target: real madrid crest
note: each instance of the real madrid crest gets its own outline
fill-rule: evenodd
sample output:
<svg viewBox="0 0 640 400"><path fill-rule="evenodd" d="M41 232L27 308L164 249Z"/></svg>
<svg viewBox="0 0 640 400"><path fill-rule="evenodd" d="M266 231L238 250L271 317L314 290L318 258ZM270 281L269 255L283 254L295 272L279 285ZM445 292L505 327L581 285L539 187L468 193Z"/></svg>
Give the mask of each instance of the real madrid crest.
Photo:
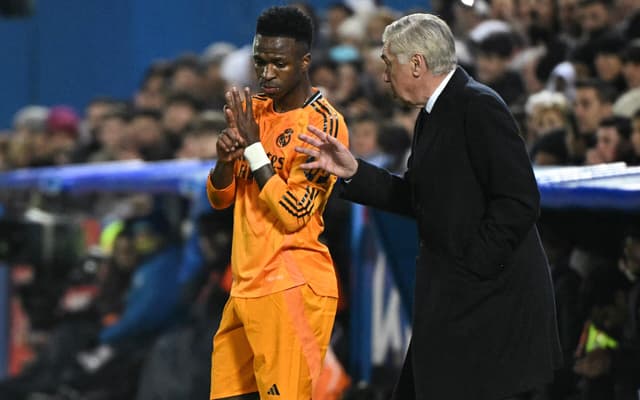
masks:
<svg viewBox="0 0 640 400"><path fill-rule="evenodd" d="M287 128L286 130L277 137L276 142L277 146L282 148L286 146L290 143L291 137L293 133L293 129L291 128Z"/></svg>

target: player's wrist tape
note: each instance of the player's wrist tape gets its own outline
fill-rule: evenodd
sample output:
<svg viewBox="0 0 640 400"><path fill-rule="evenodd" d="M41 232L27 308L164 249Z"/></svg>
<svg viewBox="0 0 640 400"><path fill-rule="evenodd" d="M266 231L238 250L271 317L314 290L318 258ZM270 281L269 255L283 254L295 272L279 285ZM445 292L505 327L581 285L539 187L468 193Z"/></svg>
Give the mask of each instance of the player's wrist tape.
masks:
<svg viewBox="0 0 640 400"><path fill-rule="evenodd" d="M257 142L252 144L245 148L244 152L244 156L250 166L251 171L253 172L265 165L270 164L270 161L261 143Z"/></svg>

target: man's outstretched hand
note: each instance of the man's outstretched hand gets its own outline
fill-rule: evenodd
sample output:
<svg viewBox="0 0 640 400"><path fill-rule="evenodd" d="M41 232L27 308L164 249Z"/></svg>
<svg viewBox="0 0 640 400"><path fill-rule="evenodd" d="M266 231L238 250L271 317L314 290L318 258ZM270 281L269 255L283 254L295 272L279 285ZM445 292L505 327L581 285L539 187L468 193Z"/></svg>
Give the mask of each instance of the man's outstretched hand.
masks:
<svg viewBox="0 0 640 400"><path fill-rule="evenodd" d="M334 137L309 124L308 130L312 135L302 134L299 136L302 141L312 146L311 148L307 147L296 146L295 150L300 153L313 157L310 161L301 165L301 168L306 170L313 169L322 169L339 177L345 179L349 179L356 173L358 166L358 162L350 151L339 141Z"/></svg>

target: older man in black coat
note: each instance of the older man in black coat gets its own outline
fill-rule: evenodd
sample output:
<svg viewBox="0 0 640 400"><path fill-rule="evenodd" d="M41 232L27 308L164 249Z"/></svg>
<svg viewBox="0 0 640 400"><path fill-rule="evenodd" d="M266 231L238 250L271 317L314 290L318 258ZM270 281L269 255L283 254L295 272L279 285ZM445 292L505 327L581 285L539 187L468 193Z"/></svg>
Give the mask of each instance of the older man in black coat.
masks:
<svg viewBox="0 0 640 400"><path fill-rule="evenodd" d="M548 265L535 225L539 211L539 193L529 160L515 121L501 98L489 88L475 81L456 65L453 37L447 25L437 17L429 14L414 14L402 18L388 26L384 33L382 58L386 65L384 77L400 100L421 110L416 122L412 150L406 173L402 178L357 159L334 138L310 126L311 135L300 135L310 145L297 150L312 157L302 168L322 168L343 178L343 196L353 201L415 218L418 222L420 253L417 261L412 341L393 398L397 400L470 400L529 399L536 389L549 381L561 358L557 332L552 284Z"/></svg>

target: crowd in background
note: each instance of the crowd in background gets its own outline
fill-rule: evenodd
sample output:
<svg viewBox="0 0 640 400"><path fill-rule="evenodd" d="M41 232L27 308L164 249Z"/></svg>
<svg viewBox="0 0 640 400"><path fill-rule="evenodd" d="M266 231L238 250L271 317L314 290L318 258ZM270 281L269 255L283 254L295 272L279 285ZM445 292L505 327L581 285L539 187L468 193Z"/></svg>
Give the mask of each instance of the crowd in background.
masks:
<svg viewBox="0 0 640 400"><path fill-rule="evenodd" d="M640 0L520 0L432 1L432 11L447 20L455 34L458 62L476 79L494 89L512 110L534 165L591 165L623 161L629 165L640 165ZM96 295L81 317L57 318L58 323L50 325L36 361L19 376L0 384L0 393L11 393L17 399L125 398L150 399L187 398L185 393L154 380L171 353L173 363L197 388L197 378L207 380L211 333L224 300L224 278L230 240L230 218L213 213L200 218L194 243L208 268L179 281L181 256L172 244L183 232L171 228L147 201L129 197L108 203L121 209L124 202L130 205L119 220L109 246L102 248ZM198 54L194 53L151 64L130 99L95 97L82 112L63 105L28 105L16 112L12 129L0 134L0 170L136 159L150 161L184 158L215 159L217 134L226 126L222 111L225 90L231 86L256 88L250 44L240 48L226 42L215 42ZM542 218L541 233L552 267L565 365L542 395L549 399L632 399L640 393L640 227L625 219L606 239L604 227L592 239L575 240L575 232L560 228L556 220ZM310 79L346 118L353 154L401 174L405 169L417 111L397 103L382 78L381 39L385 26L403 14L380 5L354 9L340 2L318 11L309 3L294 3L311 16L316 28ZM348 293L348 206L335 198L328 208L326 239L335 258L343 289ZM175 301L163 313L145 316L143 329L134 319L157 307L158 299L144 291L153 282L164 287L163 294L175 293ZM177 310L189 309L190 330L169 328L176 325L185 326L184 318L176 323ZM136 384L116 390L108 382L123 375ZM348 350L334 342L340 360L348 359ZM84 329L84 342L72 339L69 333ZM338 327L348 329L347 319L338 315ZM170 276L184 287L171 286Z"/></svg>

